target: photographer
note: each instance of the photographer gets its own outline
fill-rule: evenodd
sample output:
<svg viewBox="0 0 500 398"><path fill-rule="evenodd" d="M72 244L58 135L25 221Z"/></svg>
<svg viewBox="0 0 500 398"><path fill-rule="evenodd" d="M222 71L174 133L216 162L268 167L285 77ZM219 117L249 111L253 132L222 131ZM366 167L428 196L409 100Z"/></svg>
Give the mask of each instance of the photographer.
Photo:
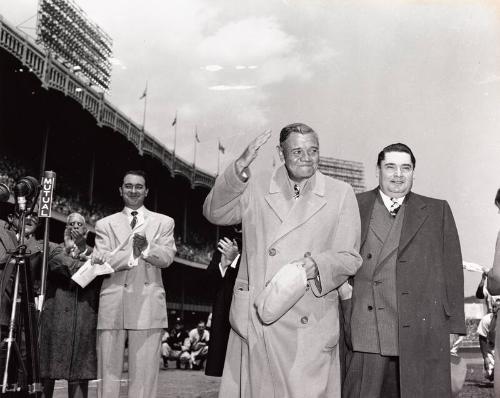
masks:
<svg viewBox="0 0 500 398"><path fill-rule="evenodd" d="M97 278L83 289L70 278L87 260L93 249L86 244L87 229L84 217L78 213L73 213L68 216L64 237L64 243L53 260L48 262L47 288L46 299L41 316L41 323L40 372L43 379L45 398L52 398L55 379L64 379L68 381L68 397L73 398L85 398L88 394L88 380L96 378L97 367L96 346L96 332L98 303L101 278Z"/></svg>

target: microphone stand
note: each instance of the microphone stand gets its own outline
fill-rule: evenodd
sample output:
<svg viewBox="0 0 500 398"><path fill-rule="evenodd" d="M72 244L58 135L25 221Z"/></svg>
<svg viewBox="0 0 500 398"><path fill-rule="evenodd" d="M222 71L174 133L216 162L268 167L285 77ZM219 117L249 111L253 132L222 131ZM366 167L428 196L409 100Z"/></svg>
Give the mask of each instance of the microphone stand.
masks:
<svg viewBox="0 0 500 398"><path fill-rule="evenodd" d="M40 375L37 318L28 252L25 243L25 226L26 210L22 207L19 218L20 226L18 245L9 262L14 262L15 277L8 337L0 343L0 350L7 343L7 351L2 386L2 394L9 392L23 392L38 397L42 397L42 387ZM20 347L22 334L24 334L24 342L26 349L26 363L22 359ZM24 380L19 380L18 370L16 365L20 365ZM11 361L13 349L18 361ZM21 314L16 313L19 302ZM20 315L25 324L20 325ZM9 379L14 381L9 388ZM9 368L14 374L9 375Z"/></svg>

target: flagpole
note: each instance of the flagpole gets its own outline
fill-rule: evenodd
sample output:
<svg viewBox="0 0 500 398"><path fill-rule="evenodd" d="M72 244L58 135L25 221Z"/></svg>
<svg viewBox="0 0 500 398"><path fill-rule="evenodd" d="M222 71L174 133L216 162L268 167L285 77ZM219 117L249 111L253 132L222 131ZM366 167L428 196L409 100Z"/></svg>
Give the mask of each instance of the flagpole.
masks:
<svg viewBox="0 0 500 398"><path fill-rule="evenodd" d="M176 145L177 129L177 111L176 111L173 124L174 124L174 141L173 146L172 165L171 167L172 171L172 175L173 175L175 164Z"/></svg>
<svg viewBox="0 0 500 398"><path fill-rule="evenodd" d="M147 95L148 81L146 81L146 85L144 93L144 103L143 120L143 124L142 122L143 127L143 131L145 132L146 124L145 126L146 120L147 100Z"/></svg>
<svg viewBox="0 0 500 398"><path fill-rule="evenodd" d="M217 149L218 156L217 157L217 172L216 176L218 176L220 171L220 138L217 139L218 144Z"/></svg>
<svg viewBox="0 0 500 398"><path fill-rule="evenodd" d="M197 135L197 126L195 126L194 146L194 151L193 168L193 172L196 168L196 163L197 145L197 140L198 142Z"/></svg>

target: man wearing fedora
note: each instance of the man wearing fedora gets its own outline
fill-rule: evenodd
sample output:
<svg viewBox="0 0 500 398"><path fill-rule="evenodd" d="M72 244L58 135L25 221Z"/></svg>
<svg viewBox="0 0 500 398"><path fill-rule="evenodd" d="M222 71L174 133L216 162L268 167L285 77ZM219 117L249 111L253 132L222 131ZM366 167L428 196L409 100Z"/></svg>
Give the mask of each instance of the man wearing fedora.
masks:
<svg viewBox="0 0 500 398"><path fill-rule="evenodd" d="M319 141L317 133L305 124L295 123L282 128L277 151L284 165L252 176L249 167L256 157L260 148L271 137L271 131L266 131L251 142L241 156L220 175L204 203L204 216L217 225L232 225L242 222L243 240L240 267L235 284L230 313L231 329L221 384L219 397L288 398L340 397L340 376L338 346L339 323L338 314L338 289L362 264L358 253L360 230L359 213L353 190L348 184L323 175L318 169L319 157Z"/></svg>

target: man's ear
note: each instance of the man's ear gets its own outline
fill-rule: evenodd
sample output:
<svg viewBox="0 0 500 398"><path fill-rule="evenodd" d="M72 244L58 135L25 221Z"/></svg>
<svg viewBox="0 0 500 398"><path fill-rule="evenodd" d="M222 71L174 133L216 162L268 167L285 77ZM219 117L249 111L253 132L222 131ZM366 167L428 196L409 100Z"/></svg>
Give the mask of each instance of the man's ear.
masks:
<svg viewBox="0 0 500 398"><path fill-rule="evenodd" d="M279 157L282 163L283 162L285 161L283 150L281 146L279 145L277 146L276 147L276 148L278 152Z"/></svg>
<svg viewBox="0 0 500 398"><path fill-rule="evenodd" d="M149 189L146 188L145 191L145 197L147 197L149 192Z"/></svg>
<svg viewBox="0 0 500 398"><path fill-rule="evenodd" d="M122 187L119 187L119 192L121 197L123 197L123 192Z"/></svg>

